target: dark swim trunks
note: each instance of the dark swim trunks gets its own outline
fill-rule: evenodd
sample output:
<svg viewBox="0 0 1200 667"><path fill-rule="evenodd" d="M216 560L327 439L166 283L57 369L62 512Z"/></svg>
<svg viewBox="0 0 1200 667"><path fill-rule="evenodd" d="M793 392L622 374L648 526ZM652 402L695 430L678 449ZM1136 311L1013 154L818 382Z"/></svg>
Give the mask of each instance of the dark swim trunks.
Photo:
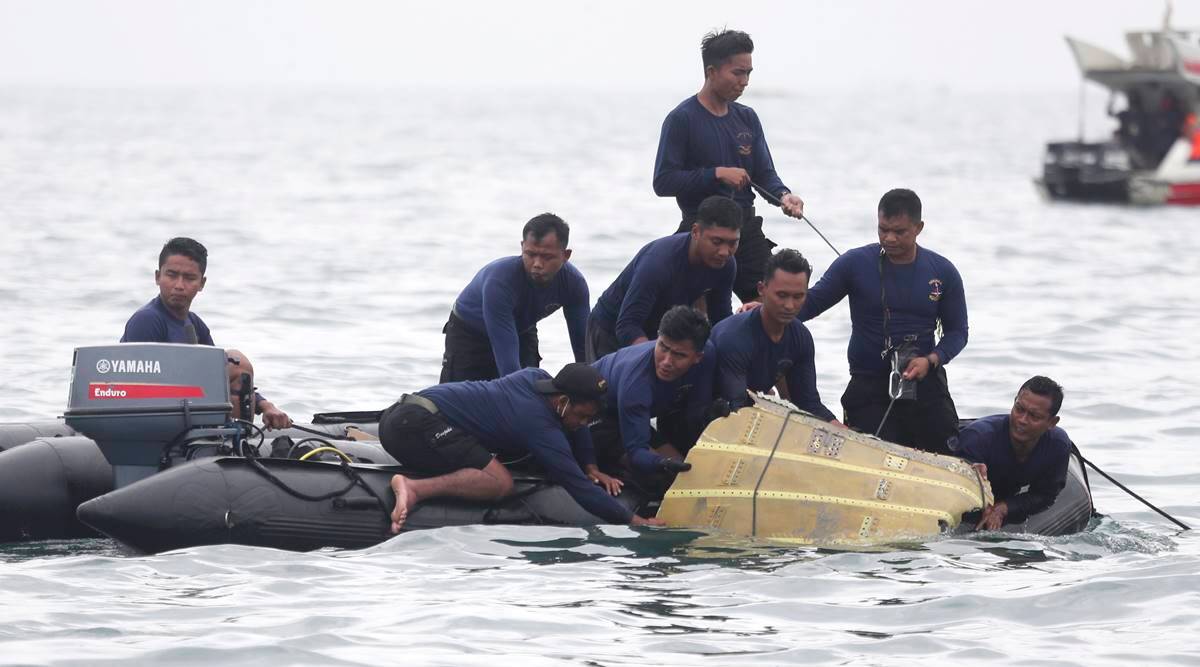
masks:
<svg viewBox="0 0 1200 667"><path fill-rule="evenodd" d="M473 435L448 423L442 415L432 413L425 407L412 403L398 403L384 410L379 421L379 436L384 449L405 467L417 473L428 475L442 475L466 468L484 469L494 457Z"/></svg>
<svg viewBox="0 0 1200 667"><path fill-rule="evenodd" d="M443 330L446 335L442 369L439 382L443 383L473 380L492 380L500 377L491 342L487 335L473 330L460 318L452 312ZM540 359L537 327L533 328L519 334L519 354L522 367L540 367Z"/></svg>

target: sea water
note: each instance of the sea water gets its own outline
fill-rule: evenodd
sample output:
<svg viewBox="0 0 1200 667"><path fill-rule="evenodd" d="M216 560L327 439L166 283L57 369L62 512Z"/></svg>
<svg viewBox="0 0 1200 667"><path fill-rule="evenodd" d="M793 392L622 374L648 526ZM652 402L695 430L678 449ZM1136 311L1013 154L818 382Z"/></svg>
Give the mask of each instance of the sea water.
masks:
<svg viewBox="0 0 1200 667"><path fill-rule="evenodd" d="M455 295L487 260L517 252L521 225L536 213L555 211L571 223L572 261L588 278L594 300L642 244L676 229L674 202L653 196L651 174L662 116L691 90L466 91L338 89L6 89L0 92L0 422L49 420L64 410L73 347L115 342L129 314L153 297L157 250L172 235L194 236L209 247L208 284L193 303L220 345L239 347L254 359L260 390L299 421L318 411L383 408L404 392L437 382L445 316ZM1098 520L1074 536L979 535L858 553L786 548L683 531L481 526L408 533L366 550L298 553L222 545L140 557L107 540L0 545L0 663L587 665L868 664L1197 664L1200 660L1200 543L1093 473ZM913 187L926 202L921 243L954 261L964 278L970 310L970 343L948 367L951 389L963 417L1005 412L1022 380L1048 374L1067 388L1061 423L1087 457L1180 520L1200 525L1200 411L1198 210L1046 203L1031 186L1046 139L1074 137L1075 96L1044 93L967 95L940 89L800 94L754 87L744 101L758 109L782 179L806 200L808 215L840 250L873 242L877 198L890 187ZM809 324L816 340L819 389L834 412L846 380L847 309L843 304ZM819 276L835 255L809 228L764 206L768 236L810 257ZM557 315L540 326L544 367L553 370L571 359L564 324ZM1093 135L1105 131L1103 117L1091 117Z"/></svg>

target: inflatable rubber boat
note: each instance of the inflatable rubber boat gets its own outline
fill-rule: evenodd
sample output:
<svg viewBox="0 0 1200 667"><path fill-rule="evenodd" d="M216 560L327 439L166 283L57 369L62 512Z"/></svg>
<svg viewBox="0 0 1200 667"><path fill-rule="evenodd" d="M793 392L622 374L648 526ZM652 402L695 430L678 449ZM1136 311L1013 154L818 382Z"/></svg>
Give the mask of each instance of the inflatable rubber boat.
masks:
<svg viewBox="0 0 1200 667"><path fill-rule="evenodd" d="M375 413L339 413L314 417L314 424L266 436L259 430L232 419L223 351L202 346L131 344L77 349L65 422L0 427L8 449L0 454L0 541L106 535L144 552L226 543L300 550L324 547L362 548L388 539L393 496L389 483L395 473L409 474L373 440ZM973 526L972 516L990 500L990 490L963 461L906 448L823 423L788 406L760 399L756 404L712 423L687 457L694 469L679 475L662 501L628 483L618 500L643 516L660 515L672 525L808 544L853 545L919 540ZM405 530L472 524L596 525L601 523L537 470L515 464L515 493L494 504L443 498L410 509ZM1092 514L1091 496L1080 465L1073 460L1067 485L1055 505L1011 530L1057 535L1082 529ZM19 432L36 437L21 444ZM155 378L140 377L155 368Z"/></svg>

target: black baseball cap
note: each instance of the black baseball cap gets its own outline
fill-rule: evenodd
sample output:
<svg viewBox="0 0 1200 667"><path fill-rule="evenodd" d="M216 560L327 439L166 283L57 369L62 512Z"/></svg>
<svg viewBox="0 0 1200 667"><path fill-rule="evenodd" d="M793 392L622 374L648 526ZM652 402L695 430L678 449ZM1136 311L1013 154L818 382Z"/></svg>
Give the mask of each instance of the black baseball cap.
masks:
<svg viewBox="0 0 1200 667"><path fill-rule="evenodd" d="M534 389L541 394L564 394L573 400L589 400L603 402L606 394L607 382L603 376L593 367L585 363L576 362L567 365L553 378L540 379L534 382Z"/></svg>

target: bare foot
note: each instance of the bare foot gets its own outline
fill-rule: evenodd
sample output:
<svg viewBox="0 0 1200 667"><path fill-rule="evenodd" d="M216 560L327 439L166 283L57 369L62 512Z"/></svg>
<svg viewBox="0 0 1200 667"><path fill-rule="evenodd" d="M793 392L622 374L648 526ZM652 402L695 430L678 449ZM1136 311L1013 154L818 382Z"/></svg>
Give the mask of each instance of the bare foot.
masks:
<svg viewBox="0 0 1200 667"><path fill-rule="evenodd" d="M409 487L407 477L397 474L390 480L390 485L396 497L396 504L391 516L391 533L398 534L407 517L409 507L416 502L415 492Z"/></svg>

